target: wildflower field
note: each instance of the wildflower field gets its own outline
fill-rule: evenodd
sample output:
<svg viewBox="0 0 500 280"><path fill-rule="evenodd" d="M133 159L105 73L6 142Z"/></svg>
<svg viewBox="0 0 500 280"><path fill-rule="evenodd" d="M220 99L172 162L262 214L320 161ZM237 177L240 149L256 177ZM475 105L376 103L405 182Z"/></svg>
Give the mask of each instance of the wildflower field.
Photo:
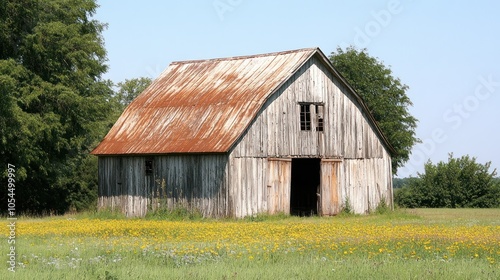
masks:
<svg viewBox="0 0 500 280"><path fill-rule="evenodd" d="M487 210L477 209L448 210L442 209L400 210L394 213L380 215L332 217L328 218L270 217L239 220L215 220L173 221L146 219L102 219L89 216L68 216L37 219L24 218L17 220L16 237L17 264L15 273L8 271L6 265L0 274L0 279L212 279L367 279L500 279L500 209ZM7 231L1 231L5 237L1 247L3 252L8 252Z"/></svg>

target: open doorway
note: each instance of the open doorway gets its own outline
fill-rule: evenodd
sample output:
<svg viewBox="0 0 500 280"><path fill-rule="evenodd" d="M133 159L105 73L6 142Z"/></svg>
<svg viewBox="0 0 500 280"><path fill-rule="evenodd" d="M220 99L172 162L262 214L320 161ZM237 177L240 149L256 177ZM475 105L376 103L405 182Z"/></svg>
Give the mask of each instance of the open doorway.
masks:
<svg viewBox="0 0 500 280"><path fill-rule="evenodd" d="M290 213L293 215L306 216L318 214L318 197L320 181L320 172L321 160L318 158L297 158L292 160L290 206Z"/></svg>

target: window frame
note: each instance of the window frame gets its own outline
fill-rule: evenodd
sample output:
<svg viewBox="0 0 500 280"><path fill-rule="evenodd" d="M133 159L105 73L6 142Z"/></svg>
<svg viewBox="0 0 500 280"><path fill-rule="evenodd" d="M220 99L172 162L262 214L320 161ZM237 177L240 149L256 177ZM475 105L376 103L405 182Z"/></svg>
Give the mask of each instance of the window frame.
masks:
<svg viewBox="0 0 500 280"><path fill-rule="evenodd" d="M312 129L311 110L311 104L309 103L299 103L300 109L300 130L303 131L311 131Z"/></svg>
<svg viewBox="0 0 500 280"><path fill-rule="evenodd" d="M306 132L310 131L323 132L325 131L325 103L321 102L298 102L299 108L299 121L300 131Z"/></svg>

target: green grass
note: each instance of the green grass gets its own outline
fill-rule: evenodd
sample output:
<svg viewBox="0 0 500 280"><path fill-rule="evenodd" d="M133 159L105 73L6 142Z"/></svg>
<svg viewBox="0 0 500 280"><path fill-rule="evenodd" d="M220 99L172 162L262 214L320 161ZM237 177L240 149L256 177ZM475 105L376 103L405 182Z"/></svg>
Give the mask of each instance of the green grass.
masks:
<svg viewBox="0 0 500 280"><path fill-rule="evenodd" d="M445 208L441 209L423 208L417 209L409 209L404 211L419 216L427 223L453 224L474 225L500 225L500 208L489 208L485 209L477 208L461 208L455 209Z"/></svg>
<svg viewBox="0 0 500 280"><path fill-rule="evenodd" d="M92 210L74 214L64 215L67 217L82 219L126 219L125 215L121 212L117 210L105 209L101 209L103 210Z"/></svg>
<svg viewBox="0 0 500 280"><path fill-rule="evenodd" d="M293 255L280 257L275 261L238 259L227 261L213 261L200 264L185 264L178 267L174 264L164 263L156 259L130 255L114 256L107 259L102 259L84 263L74 262L79 265L74 267L58 267L53 264L41 266L35 270L23 269L18 269L14 279L103 279L109 280L114 279L458 279L498 279L500 273L497 267L489 265L471 259L460 259L451 261L431 260L405 260L389 261L382 258L378 259L354 258L347 260L328 260L311 254L301 256ZM12 275L3 271L0 275L3 280ZM112 261L122 259L116 263Z"/></svg>
<svg viewBox="0 0 500 280"><path fill-rule="evenodd" d="M490 262L484 257L472 258L469 252L461 252L454 257L446 258L441 254L428 254L421 248L416 250L421 257L403 257L410 250L378 255L370 257L361 252L346 256L342 253L358 243L340 244L338 251L326 256L324 251L315 250L313 244L308 250L291 252L283 251L267 254L244 253L240 254L228 254L221 250L219 255L208 254L188 255L169 255L120 245L112 246L102 244L113 244L112 240L140 242L150 238L143 234L137 237L131 236L124 230L123 236L101 237L80 235L16 236L17 261L24 263L18 266L15 275L7 270L7 264L0 272L0 279L104 279L108 280L129 279L500 279L500 232L498 236L497 262ZM290 225L307 225L337 224L348 228L361 225L381 227L402 226L442 226L449 228L484 226L492 228L500 226L500 209L399 209L368 215L342 215L335 217L296 217L284 215L259 215L238 220L228 219L218 220L195 217L191 219L182 219L182 213L158 213L143 219L128 219L119 213L111 211L91 212L44 218L21 217L17 223L27 225L34 223L62 220L68 221L77 220L104 220L147 221L170 220L180 221L181 225L189 225L202 223L207 225L232 223L242 227L253 225L286 227ZM1 243L0 252L5 255L8 249L7 239ZM446 241L436 238L430 245L439 246L440 242L447 245ZM200 248L213 246L212 243L206 244L200 243ZM180 245L173 243L166 243L166 247ZM379 244L390 247L397 245L391 244Z"/></svg>

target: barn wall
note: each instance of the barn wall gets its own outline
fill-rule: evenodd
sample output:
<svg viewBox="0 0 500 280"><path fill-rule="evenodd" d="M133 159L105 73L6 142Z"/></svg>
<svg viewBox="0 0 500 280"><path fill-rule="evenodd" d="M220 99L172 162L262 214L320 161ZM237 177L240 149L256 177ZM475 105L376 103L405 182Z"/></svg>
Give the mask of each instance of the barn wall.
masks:
<svg viewBox="0 0 500 280"><path fill-rule="evenodd" d="M391 163L390 157L385 153L382 158L358 159L345 159L340 166L342 176L339 177L339 198L341 205L345 205L347 199L348 200L354 212L360 214L367 213L374 210L378 205L382 199L385 199L387 204L392 207L393 203Z"/></svg>
<svg viewBox="0 0 500 280"><path fill-rule="evenodd" d="M242 217L267 211L267 188L265 171L266 169L267 159L263 158L252 158L231 158L230 163L230 176L229 185L231 186L230 193L233 203L234 216L238 217Z"/></svg>
<svg viewBox="0 0 500 280"><path fill-rule="evenodd" d="M264 212L275 213L277 208L273 201L264 199L276 183L273 177L284 172L283 165L267 164L267 159L274 158L315 157L327 159L341 159L339 166L331 167L325 164L322 173L323 180L337 180L337 190L322 188L330 201L339 200L333 204L325 200L321 202L322 212L326 215L336 214L348 198L356 213L364 213L376 207L382 198L387 199L388 204L392 205L392 178L390 157L371 123L355 99L345 87L341 85L318 59L313 58L304 65L270 97L252 123L230 152L231 169L230 176L231 194L235 207L235 215L239 217ZM324 132L314 131L317 125L315 115L311 115L312 131L300 131L300 102L307 102L324 104ZM281 179L280 188L290 182L285 179ZM326 174L328 168L337 174Z"/></svg>
<svg viewBox="0 0 500 280"><path fill-rule="evenodd" d="M143 157L139 156L125 157L99 157L99 195L98 204L99 208L119 209L128 216L144 216L148 210L160 207L166 207L170 209L177 206L199 209L204 216L218 217L230 215L231 206L228 194L227 181L228 164L227 155L164 155L166 156ZM153 159L153 175L146 175L145 165L146 159Z"/></svg>
<svg viewBox="0 0 500 280"><path fill-rule="evenodd" d="M146 214L148 193L149 189L144 186L151 180L145 177L144 162L146 158L140 157L99 157L99 174L98 207L101 208L119 209L128 216L143 216Z"/></svg>
<svg viewBox="0 0 500 280"><path fill-rule="evenodd" d="M337 215L348 199L354 212L360 214L368 213L376 208L381 199L385 199L387 204L392 207L393 201L391 165L391 160L388 154L384 152L384 156L380 158L358 159L340 159L333 162L322 162L321 169L322 190L321 197L321 214L326 215ZM230 159L230 183L231 188L229 193L233 202L233 212L232 216L243 217L260 213L289 213L290 205L291 161L285 159L250 157ZM335 163L332 167L329 163Z"/></svg>

